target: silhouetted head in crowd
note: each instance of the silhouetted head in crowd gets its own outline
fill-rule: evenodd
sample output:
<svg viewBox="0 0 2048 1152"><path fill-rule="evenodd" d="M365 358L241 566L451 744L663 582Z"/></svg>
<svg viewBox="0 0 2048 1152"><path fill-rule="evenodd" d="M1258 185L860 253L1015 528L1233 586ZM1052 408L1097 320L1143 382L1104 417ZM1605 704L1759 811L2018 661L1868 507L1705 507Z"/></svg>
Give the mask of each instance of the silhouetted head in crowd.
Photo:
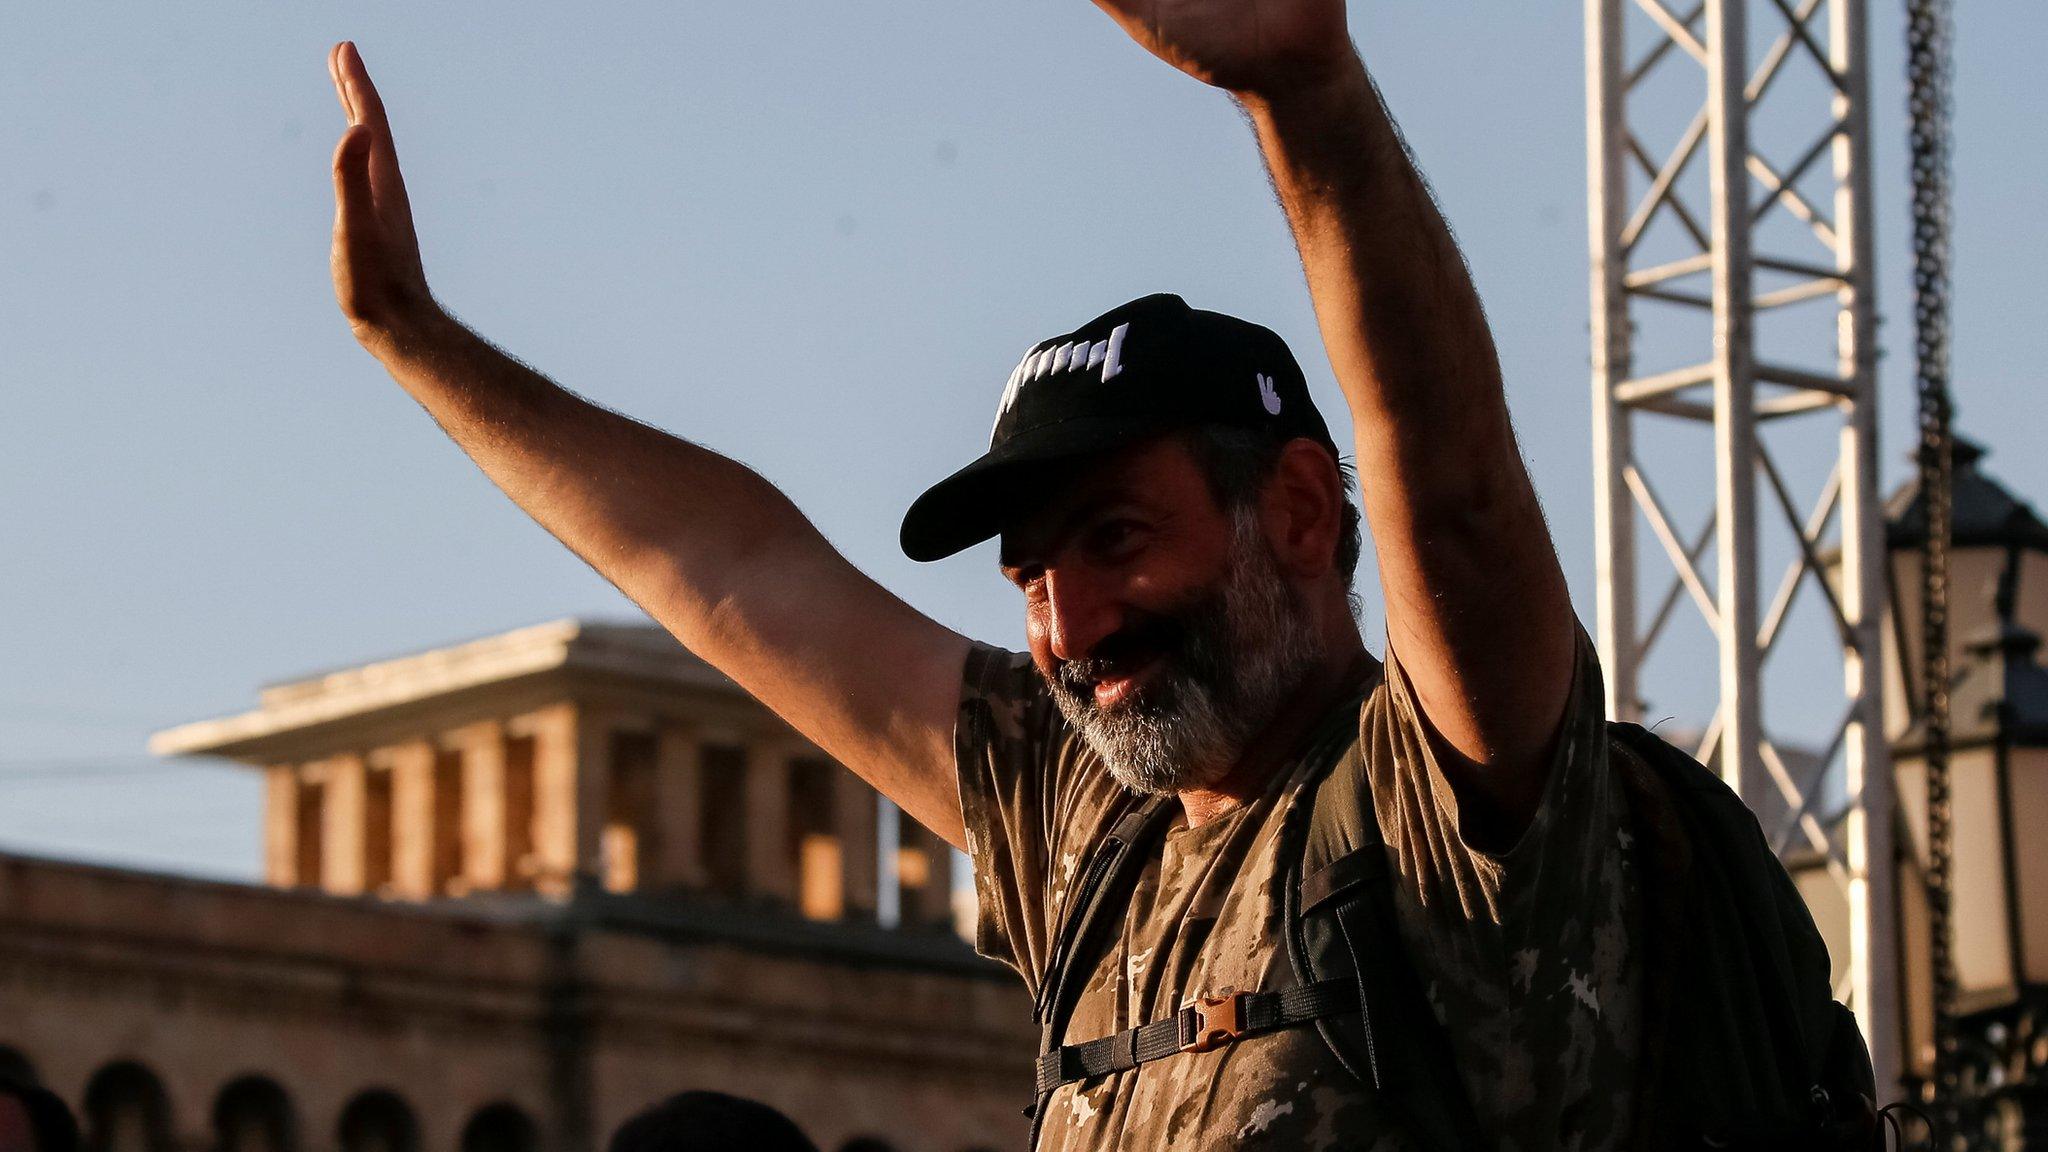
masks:
<svg viewBox="0 0 2048 1152"><path fill-rule="evenodd" d="M43 1088L0 1077L0 1152L78 1152L78 1130L69 1110L57 1096Z"/></svg>
<svg viewBox="0 0 2048 1152"><path fill-rule="evenodd" d="M692 1091L677 1094L627 1120L611 1137L607 1152L818 1152L817 1148L787 1116L764 1104L715 1092Z"/></svg>

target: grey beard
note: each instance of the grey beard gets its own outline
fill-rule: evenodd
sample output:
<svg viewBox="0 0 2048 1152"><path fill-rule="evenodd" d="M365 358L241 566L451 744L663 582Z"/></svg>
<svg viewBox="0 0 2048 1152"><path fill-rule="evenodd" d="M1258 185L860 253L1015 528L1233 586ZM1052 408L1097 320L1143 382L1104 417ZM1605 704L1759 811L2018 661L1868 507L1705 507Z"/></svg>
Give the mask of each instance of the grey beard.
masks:
<svg viewBox="0 0 2048 1152"><path fill-rule="evenodd" d="M1163 654L1164 665L1154 682L1107 713L1095 705L1086 674L1070 685L1063 674L1080 669L1072 665L1046 680L1058 708L1124 787L1143 794L1169 794L1215 784L1240 760L1250 741L1271 723L1288 693L1298 685L1322 654L1322 644L1270 551L1253 507L1234 509L1231 562L1222 588L1178 617L1185 633L1176 649Z"/></svg>

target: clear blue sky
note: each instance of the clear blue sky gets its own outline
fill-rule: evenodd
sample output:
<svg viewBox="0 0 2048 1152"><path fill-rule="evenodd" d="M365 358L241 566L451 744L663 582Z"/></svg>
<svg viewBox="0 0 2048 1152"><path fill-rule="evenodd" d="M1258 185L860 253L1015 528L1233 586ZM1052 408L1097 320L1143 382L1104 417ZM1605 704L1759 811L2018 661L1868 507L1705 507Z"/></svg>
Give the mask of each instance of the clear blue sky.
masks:
<svg viewBox="0 0 2048 1152"><path fill-rule="evenodd" d="M476 4L25 6L0 48L0 378L0 508L0 847L246 878L257 871L257 789L236 769L152 763L142 752L150 730L251 706L259 683L573 613L624 616L631 607L501 498L355 346L335 312L327 280L330 151L342 123L322 63L332 40L357 39L391 106L435 289L454 310L507 348L585 394L743 459L785 487L854 560L944 622L1000 643L1019 640L1020 612L986 549L934 567L909 564L893 545L901 508L983 443L1001 381L1025 346L1133 295L1163 289L1271 324L1295 344L1327 410L1338 410L1294 257L1245 130L1226 101L1151 61L1082 0L1003 4L908 0L887 4L513 6ZM1591 614L1582 46L1579 4L1358 3L1353 27L1465 245L1496 327L1522 437L1582 613ZM2038 268L2048 265L2043 116L2033 80L2048 8L2013 4L1965 7L1959 49L1957 370L1963 427L1993 447L1992 468L2023 492L2047 497ZM1898 5L1879 3L1873 23L1887 488L1901 477L1910 411Z"/></svg>

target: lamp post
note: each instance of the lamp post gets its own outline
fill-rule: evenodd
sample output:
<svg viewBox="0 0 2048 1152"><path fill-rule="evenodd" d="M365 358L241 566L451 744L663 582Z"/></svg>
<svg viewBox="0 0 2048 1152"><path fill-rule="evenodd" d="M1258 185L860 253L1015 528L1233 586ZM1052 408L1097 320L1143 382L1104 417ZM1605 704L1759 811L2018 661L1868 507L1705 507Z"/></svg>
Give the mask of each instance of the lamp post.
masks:
<svg viewBox="0 0 2048 1152"><path fill-rule="evenodd" d="M1958 438L1954 450L1953 544L1950 552L1952 900L1957 1098L1945 1103L1958 1123L1951 1148L2048 1149L2048 670L2040 662L2041 635L2048 630L2048 523L1980 470L1983 448ZM1925 883L1928 825L1924 728L1920 715L1919 549L1927 529L1924 504L1910 485L1890 501L1887 530L1892 602L1885 640L1887 727L1906 835L1900 851L1899 910L1905 1062L1909 1079L1931 1094L1936 1032L1932 943Z"/></svg>

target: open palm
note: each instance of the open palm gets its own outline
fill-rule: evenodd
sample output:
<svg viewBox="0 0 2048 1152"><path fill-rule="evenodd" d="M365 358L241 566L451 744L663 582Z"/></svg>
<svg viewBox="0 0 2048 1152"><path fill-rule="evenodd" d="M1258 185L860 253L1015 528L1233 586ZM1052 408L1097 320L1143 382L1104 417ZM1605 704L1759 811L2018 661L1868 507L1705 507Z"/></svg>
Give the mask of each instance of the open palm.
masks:
<svg viewBox="0 0 2048 1152"><path fill-rule="evenodd" d="M1167 63L1204 82L1236 92L1267 90L1318 74L1350 52L1343 0L1095 0L1133 39Z"/></svg>
<svg viewBox="0 0 2048 1152"><path fill-rule="evenodd" d="M329 53L329 69L349 124L337 147L333 163L336 205L331 262L337 300L360 339L388 334L432 305L422 265L411 211L383 103L353 43L343 42Z"/></svg>

